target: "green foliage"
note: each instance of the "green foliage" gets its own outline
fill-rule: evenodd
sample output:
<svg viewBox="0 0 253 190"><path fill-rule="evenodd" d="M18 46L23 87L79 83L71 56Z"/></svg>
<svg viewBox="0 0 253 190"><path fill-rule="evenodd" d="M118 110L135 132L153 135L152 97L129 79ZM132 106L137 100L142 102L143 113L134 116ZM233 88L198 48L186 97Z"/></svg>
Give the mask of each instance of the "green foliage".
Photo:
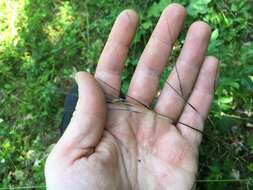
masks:
<svg viewBox="0 0 253 190"><path fill-rule="evenodd" d="M203 14L207 13L208 8L208 4L212 1L210 0L191 0L190 4L189 5L187 10L190 15L193 16L197 16L199 14Z"/></svg>
<svg viewBox="0 0 253 190"><path fill-rule="evenodd" d="M147 42L150 35L161 12L169 3L177 2L187 7L188 17L181 35L174 48L174 52L169 62L174 63L181 48L187 29L192 22L200 19L209 23L213 30L208 52L217 56L221 62L219 83L210 115L214 125L207 123L200 154L200 169L199 178L210 181L196 184L198 189L252 189L253 182L236 182L232 180L253 178L253 139L252 132L253 122L252 116L253 98L253 68L252 64L253 56L253 4L251 0L194 0L190 1L186 0L135 0L127 1L105 0L98 1L56 0L12 0L8 1L0 1L0 140L0 187L7 187L44 185L44 178L43 169L45 160L51 146L59 137L58 128L61 118L64 96L73 83L73 74L78 70L84 70L93 73L95 69L98 58L111 27L117 15L122 10L126 8L134 8L140 14L140 25L131 48L122 79L123 83L122 90L126 92L129 82L142 50ZM170 63L162 76L162 86L171 69ZM214 182L211 180L223 180L231 178L232 182Z"/></svg>

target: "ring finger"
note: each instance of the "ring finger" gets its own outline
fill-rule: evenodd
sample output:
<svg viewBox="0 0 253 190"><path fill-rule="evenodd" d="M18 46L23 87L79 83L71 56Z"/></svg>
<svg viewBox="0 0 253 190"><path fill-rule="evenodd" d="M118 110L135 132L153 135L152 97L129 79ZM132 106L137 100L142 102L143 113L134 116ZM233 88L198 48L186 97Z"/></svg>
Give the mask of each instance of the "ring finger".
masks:
<svg viewBox="0 0 253 190"><path fill-rule="evenodd" d="M161 93L156 105L155 110L159 113L167 116L176 121L180 115L183 109L187 99L193 87L196 80L204 58L211 32L210 27L206 23L198 21L192 24L189 29L186 38L185 42L176 64L173 69Z"/></svg>

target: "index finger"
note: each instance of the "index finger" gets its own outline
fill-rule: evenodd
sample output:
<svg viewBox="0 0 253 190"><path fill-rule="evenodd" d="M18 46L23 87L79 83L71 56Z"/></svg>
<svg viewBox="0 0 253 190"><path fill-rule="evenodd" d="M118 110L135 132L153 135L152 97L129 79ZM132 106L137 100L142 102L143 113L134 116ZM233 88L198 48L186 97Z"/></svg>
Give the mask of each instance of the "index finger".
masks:
<svg viewBox="0 0 253 190"><path fill-rule="evenodd" d="M133 38L137 27L138 21L138 15L132 10L123 10L117 18L113 26L110 34L101 55L96 69L95 76L99 80L106 82L101 84L106 93L114 96L118 96L120 87L121 79L121 75L124 66L124 62L127 57L129 47ZM104 84L108 84L115 89L109 88Z"/></svg>

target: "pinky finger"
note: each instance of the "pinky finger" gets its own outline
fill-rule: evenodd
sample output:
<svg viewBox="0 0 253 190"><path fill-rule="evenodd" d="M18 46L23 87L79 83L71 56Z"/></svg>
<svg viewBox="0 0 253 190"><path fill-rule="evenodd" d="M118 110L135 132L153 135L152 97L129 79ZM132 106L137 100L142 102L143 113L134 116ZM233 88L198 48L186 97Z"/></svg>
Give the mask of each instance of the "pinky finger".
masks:
<svg viewBox="0 0 253 190"><path fill-rule="evenodd" d="M209 56L206 57L201 69L193 90L190 96L182 114L179 119L177 126L185 138L197 145L199 145L201 141L202 135L197 131L203 131L203 127L205 118L207 117L210 106L211 105L214 92L214 88L217 76L218 76L218 61L215 57ZM191 129L195 128L196 130ZM191 127L187 127L187 125Z"/></svg>

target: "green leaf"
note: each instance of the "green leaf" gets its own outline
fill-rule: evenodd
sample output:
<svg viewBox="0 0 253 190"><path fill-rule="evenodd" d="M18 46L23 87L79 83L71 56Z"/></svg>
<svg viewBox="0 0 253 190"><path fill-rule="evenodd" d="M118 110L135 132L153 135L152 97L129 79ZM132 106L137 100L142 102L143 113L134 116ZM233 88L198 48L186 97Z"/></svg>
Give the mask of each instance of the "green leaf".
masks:
<svg viewBox="0 0 253 190"><path fill-rule="evenodd" d="M233 97L222 97L219 99L220 103L227 104L231 103L233 101Z"/></svg>
<svg viewBox="0 0 253 190"><path fill-rule="evenodd" d="M211 38L211 42L213 40L217 40L218 36L219 36L219 32L218 29L215 29L212 33Z"/></svg>
<svg viewBox="0 0 253 190"><path fill-rule="evenodd" d="M152 22L149 20L145 21L147 22L142 23L142 26L145 30L148 29L152 26Z"/></svg>
<svg viewBox="0 0 253 190"><path fill-rule="evenodd" d="M243 69L242 72L242 73L247 74L253 74L253 65L249 65ZM252 53L253 55L253 52Z"/></svg>
<svg viewBox="0 0 253 190"><path fill-rule="evenodd" d="M242 85L249 89L251 91L253 91L253 83L252 79L248 76L244 76L246 77L243 77L241 81Z"/></svg>
<svg viewBox="0 0 253 190"><path fill-rule="evenodd" d="M21 170L16 170L14 174L17 181L18 180L19 181L23 179L24 177L24 172Z"/></svg>
<svg viewBox="0 0 253 190"><path fill-rule="evenodd" d="M218 41L219 31L218 29L215 29L212 33L210 42L208 48L209 53L211 53L211 54L217 50L217 45Z"/></svg>
<svg viewBox="0 0 253 190"><path fill-rule="evenodd" d="M171 0L162 0L158 3L155 2L149 9L148 12L148 17L153 17L151 16L157 17L159 16L161 12L166 6L172 2Z"/></svg>
<svg viewBox="0 0 253 190"><path fill-rule="evenodd" d="M248 167L249 171L253 172L253 163L250 163Z"/></svg>
<svg viewBox="0 0 253 190"><path fill-rule="evenodd" d="M247 142L247 143L251 150L252 155L253 153L253 135L252 135L248 137Z"/></svg>
<svg viewBox="0 0 253 190"><path fill-rule="evenodd" d="M191 1L188 7L187 8L188 13L192 16L195 16L199 14L203 14L207 12L208 8L208 4L212 1L210 0L191 0Z"/></svg>

